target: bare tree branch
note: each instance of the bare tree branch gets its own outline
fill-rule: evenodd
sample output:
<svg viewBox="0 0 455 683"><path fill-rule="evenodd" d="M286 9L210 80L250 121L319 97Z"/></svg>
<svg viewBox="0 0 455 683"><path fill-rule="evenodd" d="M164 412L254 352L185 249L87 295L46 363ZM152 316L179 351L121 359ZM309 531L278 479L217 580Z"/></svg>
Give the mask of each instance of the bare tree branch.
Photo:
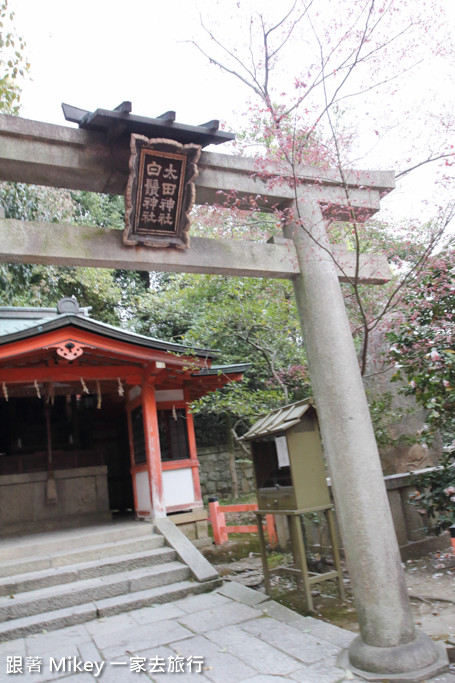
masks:
<svg viewBox="0 0 455 683"><path fill-rule="evenodd" d="M404 170L399 172L395 174L396 179L404 177L414 170L428 164L442 159L449 158L455 158L455 152L451 152L438 154L435 155L431 154L430 156L423 160Z"/></svg>

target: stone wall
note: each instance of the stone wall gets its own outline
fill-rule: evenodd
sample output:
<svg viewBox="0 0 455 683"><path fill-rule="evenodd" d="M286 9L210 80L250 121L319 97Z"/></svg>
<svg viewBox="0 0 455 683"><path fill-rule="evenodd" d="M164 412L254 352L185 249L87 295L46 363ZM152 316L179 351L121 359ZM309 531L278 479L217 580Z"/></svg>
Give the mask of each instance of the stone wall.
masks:
<svg viewBox="0 0 455 683"><path fill-rule="evenodd" d="M419 557L431 551L445 549L451 544L447 532L438 537L434 536L429 536L425 528L428 524L428 517L419 513L417 507L408 503L409 496L415 489L416 484L412 485L412 475L408 473L386 476L384 478L398 542L403 560ZM434 468L426 468L421 470L414 470L413 475L430 471Z"/></svg>
<svg viewBox="0 0 455 683"><path fill-rule="evenodd" d="M434 468L427 468L413 472L385 476L384 481L387 491L388 499L402 560L414 559L437 550L443 550L450 546L450 539L447 532L439 536L429 535L427 530L428 520L427 516L419 513L418 508L408 502L410 494L415 490L415 486L412 482L412 475L430 471ZM325 546L328 541L328 534L326 528L311 520L306 521L307 534L311 544L315 546L319 544ZM338 528L338 534L341 544L341 549L343 552L343 542Z"/></svg>
<svg viewBox="0 0 455 683"><path fill-rule="evenodd" d="M56 502L50 503L46 502L47 472L35 472L0 476L0 535L8 535L25 531L30 532L38 529L43 530L66 526L81 526L88 523L106 521L112 518L109 508L106 465L62 470L56 470L54 474L57 496Z"/></svg>
<svg viewBox="0 0 455 683"><path fill-rule="evenodd" d="M200 464L200 478L202 494L203 498L215 495L221 498L231 497L233 491L229 465L229 455L227 446L198 447L198 457ZM235 453L236 457L236 468L239 486L239 491L240 495L247 495L255 491L253 470L251 461L244 462L248 458L242 450L236 449Z"/></svg>

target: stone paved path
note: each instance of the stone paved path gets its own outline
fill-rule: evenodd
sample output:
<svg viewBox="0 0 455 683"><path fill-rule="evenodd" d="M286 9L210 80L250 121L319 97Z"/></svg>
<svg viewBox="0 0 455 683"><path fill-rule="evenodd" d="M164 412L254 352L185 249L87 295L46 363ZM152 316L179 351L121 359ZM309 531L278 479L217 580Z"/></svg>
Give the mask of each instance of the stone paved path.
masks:
<svg viewBox="0 0 455 683"><path fill-rule="evenodd" d="M303 617L271 600L261 593L232 582L214 592L195 596L171 603L150 607L60 630L34 635L0 644L0 681L7 683L41 683L60 680L66 683L93 683L94 679L109 683L152 681L169 683L173 678L180 683L203 681L219 683L279 683L283 681L298 681L302 683L339 683L356 679L351 672L337 667L336 660L341 649L349 645L355 634L310 617ZM431 680L440 683L455 683L455 675L445 674Z"/></svg>

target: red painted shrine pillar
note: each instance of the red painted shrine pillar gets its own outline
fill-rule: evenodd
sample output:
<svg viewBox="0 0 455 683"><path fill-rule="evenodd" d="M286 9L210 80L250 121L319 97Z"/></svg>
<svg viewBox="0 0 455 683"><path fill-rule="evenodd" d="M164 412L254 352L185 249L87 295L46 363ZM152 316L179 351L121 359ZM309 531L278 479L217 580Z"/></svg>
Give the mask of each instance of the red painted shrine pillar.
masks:
<svg viewBox="0 0 455 683"><path fill-rule="evenodd" d="M186 417L189 451L192 468L192 473L195 507L203 507L199 473L199 464L197 452L193 416L189 408L190 398L188 390L185 389L184 393L186 404Z"/></svg>
<svg viewBox="0 0 455 683"><path fill-rule="evenodd" d="M146 383L142 384L142 402L145 440L146 458L146 470L148 474L153 517L166 517L166 510L164 502L159 435L157 416L157 412L154 387Z"/></svg>
<svg viewBox="0 0 455 683"><path fill-rule="evenodd" d="M127 408L128 414L131 462L131 474L133 483L135 510L138 517L151 519L166 516L163 494L163 487L159 435L154 387L144 382L141 388L136 387L131 391Z"/></svg>

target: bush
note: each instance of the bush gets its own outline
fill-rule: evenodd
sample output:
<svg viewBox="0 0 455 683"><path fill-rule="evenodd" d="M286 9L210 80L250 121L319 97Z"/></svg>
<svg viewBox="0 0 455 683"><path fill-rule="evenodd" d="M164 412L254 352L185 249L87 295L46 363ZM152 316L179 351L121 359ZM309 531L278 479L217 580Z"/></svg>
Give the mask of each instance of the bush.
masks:
<svg viewBox="0 0 455 683"><path fill-rule="evenodd" d="M439 535L455 523L455 448L442 456L439 461L439 466L431 471L414 476L411 484L416 486L416 490L410 497L409 502L418 507L421 514L427 514L429 521L428 531L433 534Z"/></svg>

